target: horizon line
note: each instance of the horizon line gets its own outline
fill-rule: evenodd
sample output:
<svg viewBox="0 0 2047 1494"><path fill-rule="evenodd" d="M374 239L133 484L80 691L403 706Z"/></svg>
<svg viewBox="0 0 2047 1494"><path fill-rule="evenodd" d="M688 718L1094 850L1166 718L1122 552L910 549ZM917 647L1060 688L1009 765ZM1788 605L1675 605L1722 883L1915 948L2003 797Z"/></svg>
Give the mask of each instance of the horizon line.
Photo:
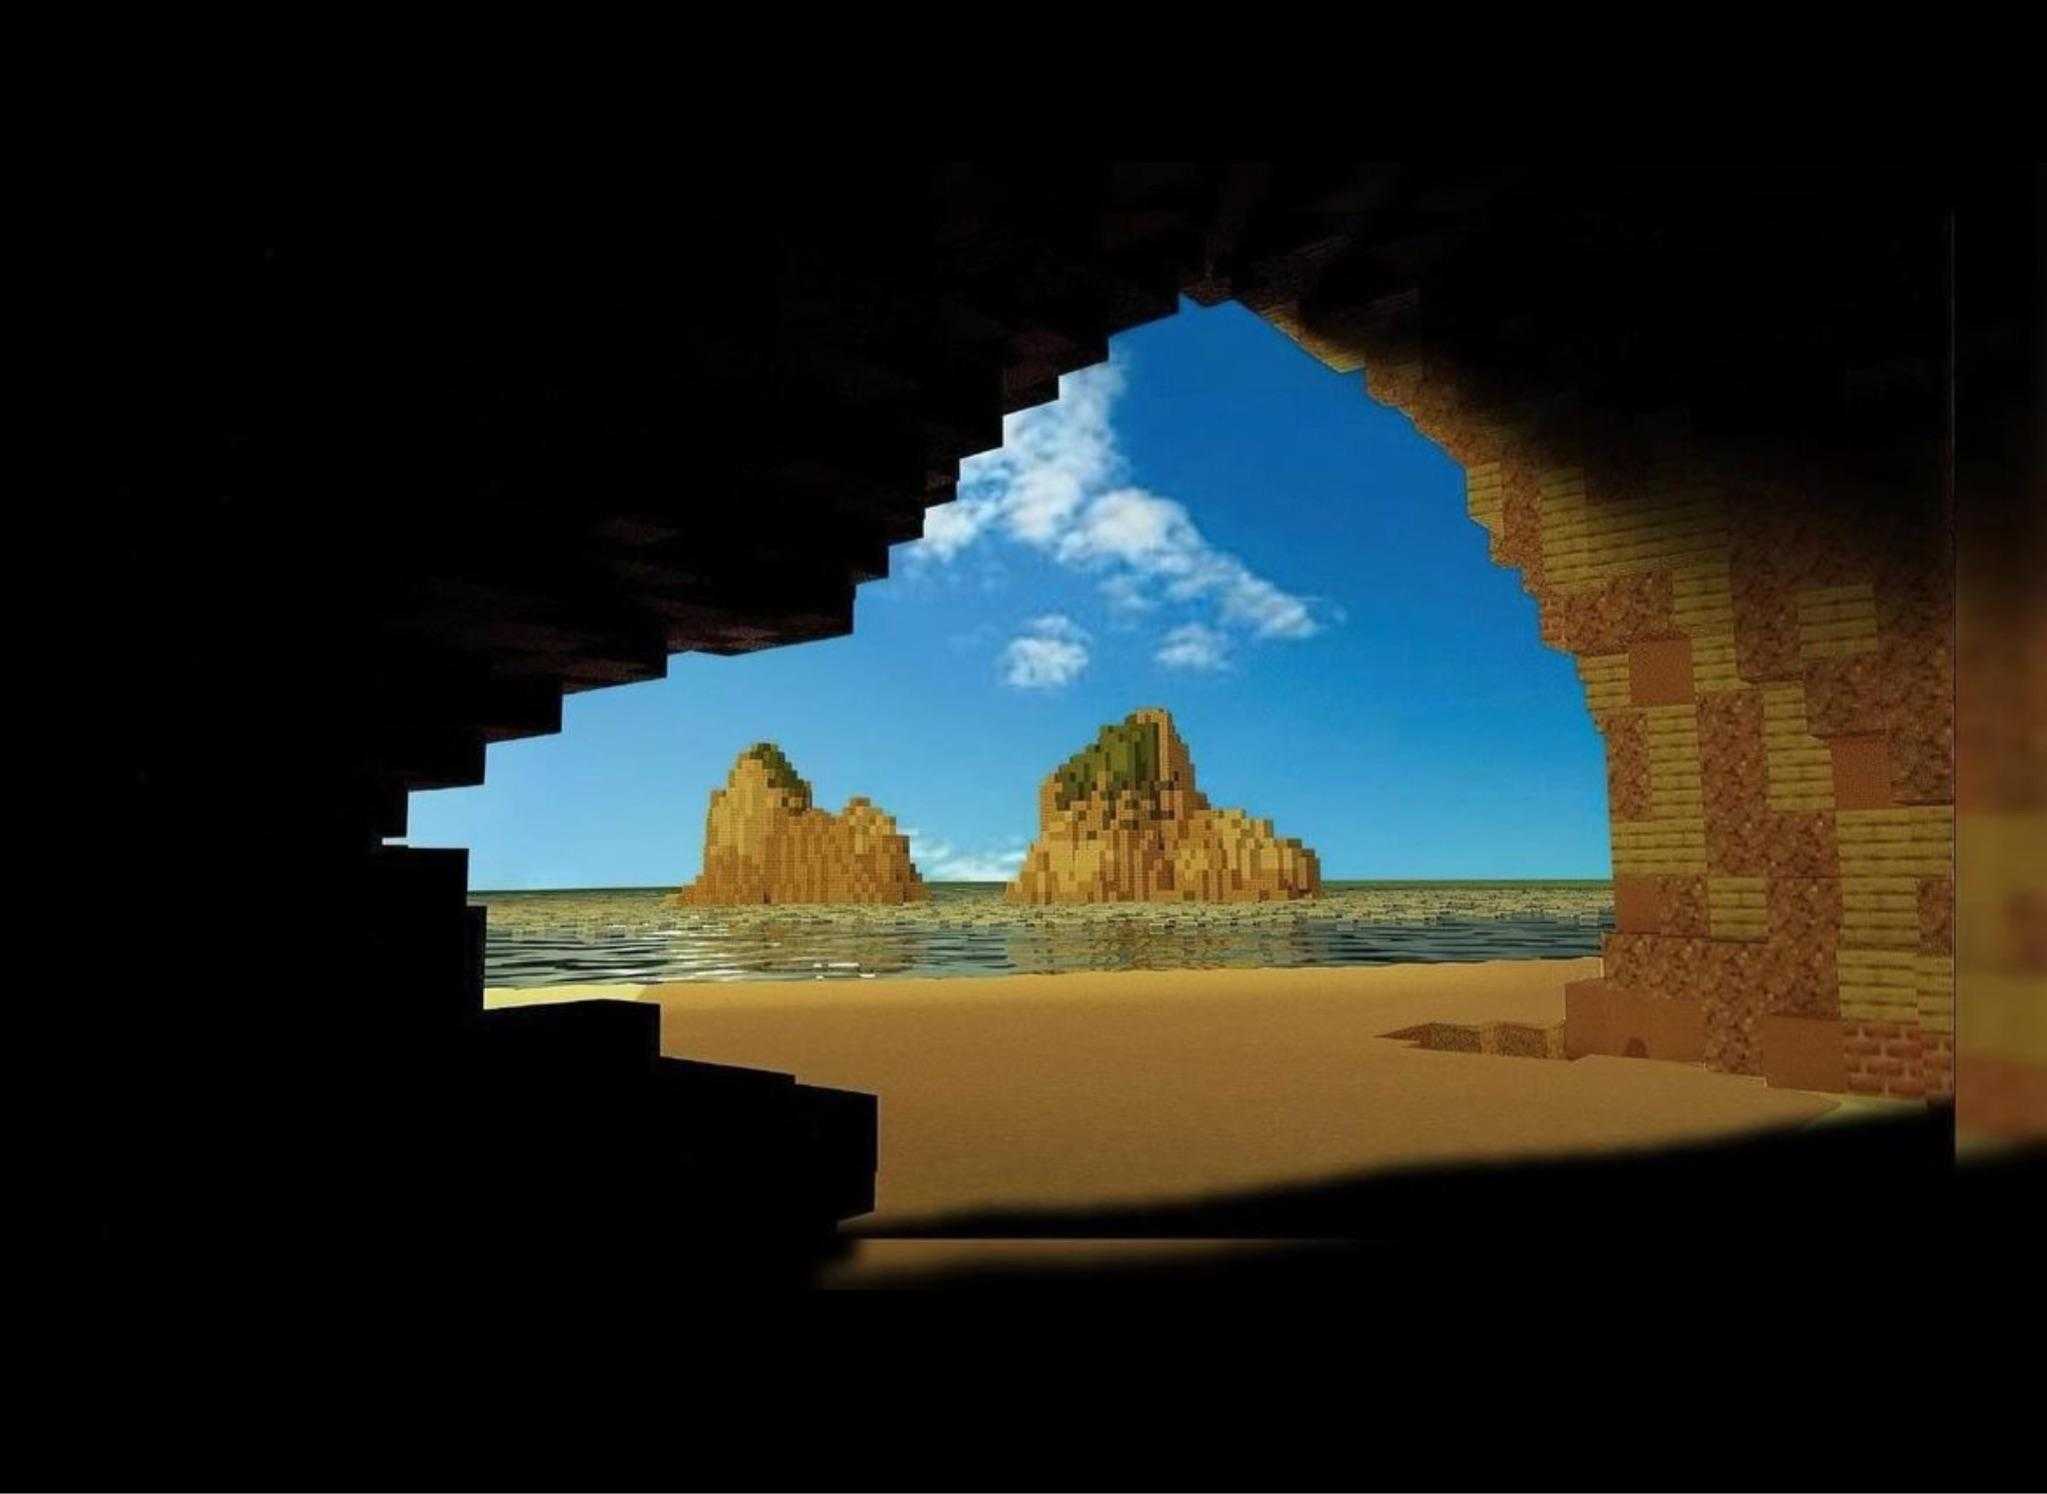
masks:
<svg viewBox="0 0 2047 1494"><path fill-rule="evenodd" d="M1378 877L1368 878L1324 877L1324 884L1403 886L1534 886L1538 885L1611 886L1611 875L1604 877L1566 877L1562 876L1477 878L1469 877ZM498 895L530 893L679 891L686 884L666 882L658 884L619 884L615 885L506 888L468 888L468 895ZM924 879L925 886L1000 887L1009 885L1007 881L985 880Z"/></svg>

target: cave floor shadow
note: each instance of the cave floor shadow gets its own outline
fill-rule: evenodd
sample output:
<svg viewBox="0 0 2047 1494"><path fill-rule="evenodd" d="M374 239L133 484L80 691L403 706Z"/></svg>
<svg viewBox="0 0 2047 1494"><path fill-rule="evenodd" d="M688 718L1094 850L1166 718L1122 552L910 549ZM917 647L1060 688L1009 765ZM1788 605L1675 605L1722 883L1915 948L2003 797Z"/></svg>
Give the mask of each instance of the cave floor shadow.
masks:
<svg viewBox="0 0 2047 1494"><path fill-rule="evenodd" d="M1572 1276L1676 1271L1687 1261L1711 1260L1722 1274L1752 1273L1785 1281L1855 1274L1858 1256L1848 1243L1875 1230L1884 1260L1912 1259L1928 1269L1963 1252L1997 1254L2001 1221L2047 1174L2038 1149L1956 1165L1952 1107L1939 1106L1631 1153L1405 1169L1270 1189L1109 1208L958 1213L868 1230L851 1224L847 1246L814 1279L819 1286L885 1288L1180 1284L1344 1286L1384 1281L1386 1268L1422 1265L1442 1274L1504 1261Z"/></svg>

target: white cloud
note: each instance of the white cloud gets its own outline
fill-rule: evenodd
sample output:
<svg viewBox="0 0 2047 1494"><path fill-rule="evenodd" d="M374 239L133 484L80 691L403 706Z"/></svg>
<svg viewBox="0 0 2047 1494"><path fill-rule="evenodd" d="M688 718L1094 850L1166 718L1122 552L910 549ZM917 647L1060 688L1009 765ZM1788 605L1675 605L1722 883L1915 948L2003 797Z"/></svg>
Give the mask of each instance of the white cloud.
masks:
<svg viewBox="0 0 2047 1494"><path fill-rule="evenodd" d="M928 509L925 514L922 537L911 549L913 556L932 556L945 561L974 541L994 516L994 505L985 501L977 501L962 495L950 503Z"/></svg>
<svg viewBox="0 0 2047 1494"><path fill-rule="evenodd" d="M1013 880L1027 853L1024 843L1012 841L1010 849L999 851L971 851L958 848L943 840L923 838L921 831L905 830L904 834L910 839L910 857L926 881L1006 882Z"/></svg>
<svg viewBox="0 0 2047 1494"><path fill-rule="evenodd" d="M930 875L930 880L977 882L1008 882L1015 879L1026 853L1019 851L990 857L956 854L936 863Z"/></svg>
<svg viewBox="0 0 2047 1494"><path fill-rule="evenodd" d="M1119 488L1093 498L1057 542L1055 554L1070 564L1122 563L1136 577L1185 575L1212 553L1180 504L1135 488Z"/></svg>
<svg viewBox="0 0 2047 1494"><path fill-rule="evenodd" d="M1031 620L1024 634L1011 640L1002 653L1005 683L1020 689L1054 689L1071 683L1089 664L1088 634L1069 618L1060 614L1051 614Z"/></svg>
<svg viewBox="0 0 2047 1494"><path fill-rule="evenodd" d="M1228 641L1223 634L1200 623L1188 623L1173 629L1166 635L1155 657L1157 662L1169 668L1209 671L1220 671L1228 666Z"/></svg>
<svg viewBox="0 0 2047 1494"><path fill-rule="evenodd" d="M1066 615L1054 613L1042 615L1032 619L1026 625L1026 631L1033 635L1082 644L1090 640L1087 632Z"/></svg>
<svg viewBox="0 0 2047 1494"><path fill-rule="evenodd" d="M1118 573L1109 577L1101 583L1100 589L1113 611L1125 614L1139 614L1153 610L1157 604L1145 591L1141 579L1126 573Z"/></svg>
<svg viewBox="0 0 2047 1494"><path fill-rule="evenodd" d="M1119 353L1109 363L1062 377L1059 400L1005 417L1003 448L962 462L958 498L927 513L924 539L908 548L912 562L946 563L990 533L1001 535L1078 570L1105 572L1100 587L1112 610L1128 615L1149 611L1163 599L1213 607L1215 623L1264 639L1305 639L1340 615L1255 573L1237 557L1212 546L1179 502L1131 485L1112 420L1113 408L1127 386L1127 362Z"/></svg>

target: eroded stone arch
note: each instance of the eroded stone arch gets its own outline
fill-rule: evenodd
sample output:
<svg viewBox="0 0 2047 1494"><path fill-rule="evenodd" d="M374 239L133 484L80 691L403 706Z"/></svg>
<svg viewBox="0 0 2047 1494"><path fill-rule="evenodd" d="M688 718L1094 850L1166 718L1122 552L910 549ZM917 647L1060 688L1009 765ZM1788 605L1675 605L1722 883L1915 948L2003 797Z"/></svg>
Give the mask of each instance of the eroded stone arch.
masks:
<svg viewBox="0 0 2047 1494"><path fill-rule="evenodd" d="M432 1239L452 1272L473 1222L446 1189L480 1154L457 1084L491 1043L463 854L400 847L408 791L480 782L488 743L559 730L564 694L660 676L674 651L737 652L844 632L854 592L952 491L960 458L1000 443L1002 415L1053 396L1059 375L1103 358L1110 335L1194 300L1235 297L1408 414L1467 468L1473 512L1540 601L1544 637L1576 654L1608 745L1621 916L1603 997L1648 1020L1695 1020L1698 1057L1823 1083L1831 1044L1843 1083L1902 1095L1945 1087L1951 770L1945 452L1955 328L1990 382L1996 430L1970 438L1994 500L2025 443L2007 436L2035 256L2021 183L1895 170L1648 171L1552 164L1506 168L1355 163L948 163L692 160L680 184L510 181L495 201L455 201L445 180L291 214L174 200L159 219L193 229L107 239L108 424L120 561L97 657L164 650L119 697L116 840L130 855L119 953L138 971L220 927L215 887L236 888L234 961L197 1005L120 997L121 1031L89 1042L109 1211L101 1232L128 1256L205 1272L226 1240L288 1237L349 1268ZM609 1208L674 1166L673 1132L702 1122L664 1090L644 1126L604 1138ZM572 1072L627 1074L642 1033L571 1032L567 1017L504 1106ZM1601 992L1574 1001L1596 1046ZM1957 203L1973 258L1946 252ZM1955 304L1954 264L1985 266Z"/></svg>
<svg viewBox="0 0 2047 1494"><path fill-rule="evenodd" d="M1573 655L1607 753L1617 931L1606 941L1606 978L1570 990L1569 1039L1573 1052L1642 1052L1645 1029L1653 1056L1692 1060L1790 1085L1918 1098L1953 1092L1953 584L1942 491L1926 468L1881 478L1817 470L1778 450L1789 472L1731 459L1696 436L1681 408L1620 425L1585 417L1537 422L1471 396L1452 362L1373 333L1398 321L1399 298L1307 326L1293 303L1268 309L1266 317L1333 370L1363 373L1371 395L1401 410L1466 468L1469 514L1489 531L1492 559L1517 570L1539 608L1543 641Z"/></svg>

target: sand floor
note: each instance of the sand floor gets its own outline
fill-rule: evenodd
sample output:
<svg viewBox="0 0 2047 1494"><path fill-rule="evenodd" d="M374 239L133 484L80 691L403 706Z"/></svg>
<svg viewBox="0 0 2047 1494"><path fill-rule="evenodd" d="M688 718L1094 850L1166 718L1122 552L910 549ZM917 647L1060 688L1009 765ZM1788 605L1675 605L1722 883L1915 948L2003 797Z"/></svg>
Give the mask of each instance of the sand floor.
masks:
<svg viewBox="0 0 2047 1494"><path fill-rule="evenodd" d="M859 1234L964 1210L1063 1207L1181 1198L1417 1163L1622 1148L1810 1122L1837 1109L1837 1097L1767 1088L1761 1079L1648 1060L1592 1057L1570 1062L1420 1049L1382 1035L1429 1021L1561 1021L1563 984L1599 974L1594 958L1299 969L1153 971L859 982L695 982L645 987L568 987L487 993L488 1005L628 994L661 1003L664 1053L793 1072L801 1081L876 1092L882 1099L878 1212L848 1226Z"/></svg>

